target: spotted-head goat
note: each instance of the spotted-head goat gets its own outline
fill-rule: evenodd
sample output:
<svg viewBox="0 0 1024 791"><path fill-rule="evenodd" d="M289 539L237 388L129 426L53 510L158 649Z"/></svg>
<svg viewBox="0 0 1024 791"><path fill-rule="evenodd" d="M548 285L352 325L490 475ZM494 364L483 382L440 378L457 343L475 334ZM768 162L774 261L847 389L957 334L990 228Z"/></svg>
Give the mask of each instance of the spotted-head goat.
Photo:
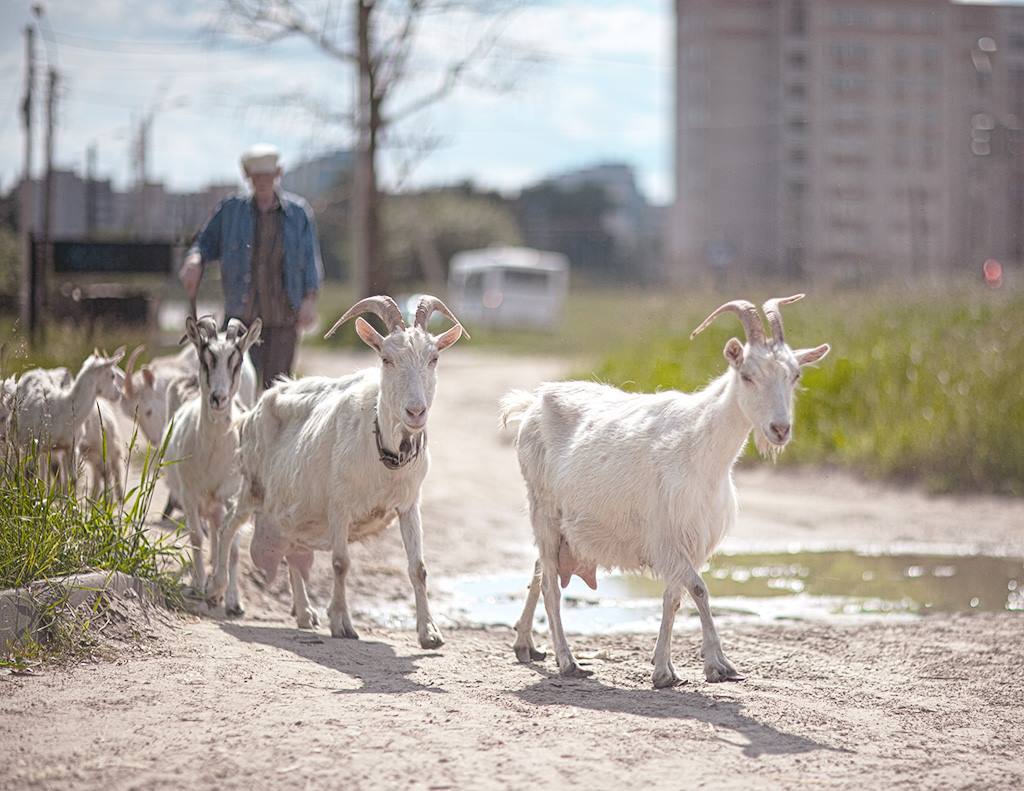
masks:
<svg viewBox="0 0 1024 791"><path fill-rule="evenodd" d="M259 339L262 327L258 318L249 329L237 319L230 320L224 333L219 335L213 317L202 317L198 321L189 316L186 320L186 337L197 349L199 370L199 397L183 403L171 417L165 457L171 462L167 475L169 489L183 508L192 549L192 587L201 594L205 587L206 577L203 553L203 534L209 532L211 539L211 557L216 557L219 532L228 503L237 491L241 480L237 460L239 442L236 421L242 411L236 399L240 383L243 358L250 346ZM237 582L238 542L234 541L230 549L231 566L226 605L228 615L240 615L244 610ZM204 532L204 521L209 529Z"/></svg>
<svg viewBox="0 0 1024 791"><path fill-rule="evenodd" d="M559 578L564 586L574 573L596 587L596 566L651 570L665 582L662 622L653 660L655 688L679 683L671 661L671 636L674 618L684 590L693 598L701 621L705 677L712 683L740 678L723 653L710 608L707 589L698 572L735 521L737 507L731 469L752 431L759 452L774 459L792 438L793 396L802 368L825 357L829 345L793 351L784 340L780 305L802 299L802 295L765 302L763 307L773 332L768 340L754 304L739 299L720 306L693 332L692 338L723 312L736 312L746 329L746 345L733 337L724 346L728 371L697 393L628 394L613 387L587 382L545 383L533 393L514 391L502 399L502 424L518 422L517 445L520 465L527 487L533 531L539 554L513 649L521 662L544 658L533 645L532 622L541 588L558 667L564 675L585 675L571 652L561 622Z"/></svg>
<svg viewBox="0 0 1024 791"><path fill-rule="evenodd" d="M395 301L379 295L357 302L336 322L327 335L355 316L357 335L380 356L380 365L340 378L311 377L280 382L263 394L255 408L240 421L242 486L222 533L215 574L207 590L210 603L218 601L227 584L225 547L245 520L255 513L268 519L263 523L277 525L273 536L262 535L258 525L251 552L258 567L272 575L283 554L288 560L298 626L312 627L317 620L306 595L305 580L313 550L331 550L335 589L328 611L332 636L356 638L346 599L346 579L350 566L348 543L376 535L398 518L415 598L418 639L425 649L444 643L429 611L422 547L420 491L429 463L425 430L436 387L436 370L439 354L456 342L465 331L441 300L426 295L419 303L412 327L407 326ZM456 323L437 337L428 332L428 320L438 310ZM359 315L369 311L382 318L389 332L384 337Z"/></svg>
<svg viewBox="0 0 1024 791"><path fill-rule="evenodd" d="M152 446L159 446L163 438L169 414L166 409L168 385L184 375L195 374L198 370L198 360L195 346L191 344L176 354L158 357L145 364L136 372L134 367L140 354L144 351L145 346L137 346L128 357L125 366L126 376L123 389L123 397L119 404L122 411L128 418L136 422L145 437ZM238 396L245 407L250 409L255 402L257 393L256 373L250 358L247 354L244 359Z"/></svg>

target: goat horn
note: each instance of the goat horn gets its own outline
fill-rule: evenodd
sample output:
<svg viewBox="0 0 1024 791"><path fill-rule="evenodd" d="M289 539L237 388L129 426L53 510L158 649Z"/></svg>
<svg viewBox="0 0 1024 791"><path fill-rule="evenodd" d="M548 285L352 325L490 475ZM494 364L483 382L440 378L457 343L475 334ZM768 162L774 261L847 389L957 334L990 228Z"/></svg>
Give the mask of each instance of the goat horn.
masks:
<svg viewBox="0 0 1024 791"><path fill-rule="evenodd" d="M755 344L764 344L764 329L756 308L753 304L745 300L733 300L720 306L711 313L690 335L691 340L701 332L718 316L726 312L732 312L738 315L744 326L748 343Z"/></svg>
<svg viewBox="0 0 1024 791"><path fill-rule="evenodd" d="M134 398L134 387L133 380L134 366L139 356L145 349L145 345L138 345L133 349L126 362L124 367L125 377L123 388L124 394L129 398Z"/></svg>
<svg viewBox="0 0 1024 791"><path fill-rule="evenodd" d="M430 319L432 315L435 311L440 312L447 317L455 324L461 325L461 323L448 307L439 298L429 295L424 295L420 300L416 310L414 321L414 325L426 330ZM469 334L463 326L462 334L468 339L471 339Z"/></svg>
<svg viewBox="0 0 1024 791"><path fill-rule="evenodd" d="M406 325L399 307L391 297L378 295L365 298L350 307L342 317L337 320L324 336L325 339L331 337L339 327L351 318L366 312L373 313L383 320L388 329L389 333L397 329L406 329Z"/></svg>
<svg viewBox="0 0 1024 791"><path fill-rule="evenodd" d="M217 337L218 332L216 320L212 315L206 315L192 320L196 323L197 330L201 338L208 342ZM182 336L179 341L179 345L185 344L189 339L187 334Z"/></svg>
<svg viewBox="0 0 1024 791"><path fill-rule="evenodd" d="M234 342L240 334L245 333L245 325L238 319L233 318L229 320L226 329L226 339L229 341Z"/></svg>
<svg viewBox="0 0 1024 791"><path fill-rule="evenodd" d="M762 309L768 321L771 328L773 339L776 344L780 345L785 344L783 323L780 309L782 305L789 304L801 300L806 295L801 293L789 297L781 298L773 298L768 300L763 304Z"/></svg>

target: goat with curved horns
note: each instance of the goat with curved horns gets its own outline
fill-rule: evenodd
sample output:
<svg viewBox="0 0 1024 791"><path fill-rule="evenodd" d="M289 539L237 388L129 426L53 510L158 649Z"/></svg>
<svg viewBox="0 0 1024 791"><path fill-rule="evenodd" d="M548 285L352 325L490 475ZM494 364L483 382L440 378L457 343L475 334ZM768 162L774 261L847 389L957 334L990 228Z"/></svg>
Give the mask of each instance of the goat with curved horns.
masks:
<svg viewBox="0 0 1024 791"><path fill-rule="evenodd" d="M301 629L316 625L317 617L307 598L306 585L313 550L331 550L335 580L334 591L328 612L332 636L356 638L346 599L346 579L350 566L348 543L376 535L397 517L407 554L409 576L415 593L418 640L423 648L435 648L444 643L428 608L422 546L420 491L429 463L425 430L436 387L436 370L439 354L466 333L457 319L441 300L428 295L421 299L411 328L407 326L396 303L388 296L375 296L358 301L330 328L327 337L354 316L356 333L380 356L380 365L339 378L313 377L278 382L264 393L253 410L240 420L240 459L243 483L222 531L215 572L207 588L208 603L217 604L227 584L227 549L240 526L254 513L268 518L258 521L251 549L254 563L272 578L283 555L288 561L296 618ZM435 337L427 329L429 318L437 310L455 322L453 327ZM361 315L372 312L383 320L389 333L381 336Z"/></svg>
<svg viewBox="0 0 1024 791"><path fill-rule="evenodd" d="M708 591L698 572L735 521L737 508L731 469L752 431L761 454L774 458L792 438L793 394L802 367L826 356L829 345L794 351L784 341L780 306L802 299L802 295L767 301L763 307L772 329L772 340L767 340L755 306L741 299L719 306L692 334L696 335L724 312L737 313L746 330L747 344L733 337L724 346L728 371L698 393L629 394L612 387L589 382L546 383L533 392L513 391L502 400L501 423L518 423L517 446L520 466L527 488L533 529L539 553L523 614L516 626L515 653L521 662L544 658L533 644L532 622L542 587L558 668L565 675L584 675L567 643L561 621L559 578L564 586L574 573L596 588L596 566L650 570L665 581L662 624L654 655L653 686L666 687L679 683L671 661L671 632L683 591L691 595L701 619L705 677L712 682L740 679L723 653L708 601Z"/></svg>

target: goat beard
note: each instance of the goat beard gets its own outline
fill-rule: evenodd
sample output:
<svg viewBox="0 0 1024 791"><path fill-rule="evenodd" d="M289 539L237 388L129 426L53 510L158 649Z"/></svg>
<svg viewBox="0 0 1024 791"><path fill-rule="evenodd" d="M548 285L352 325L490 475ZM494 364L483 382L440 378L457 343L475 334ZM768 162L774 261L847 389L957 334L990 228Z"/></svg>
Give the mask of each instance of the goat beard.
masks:
<svg viewBox="0 0 1024 791"><path fill-rule="evenodd" d="M760 429L754 429L754 437L755 445L759 453L762 457L775 463L785 448L785 445L777 445L770 442Z"/></svg>

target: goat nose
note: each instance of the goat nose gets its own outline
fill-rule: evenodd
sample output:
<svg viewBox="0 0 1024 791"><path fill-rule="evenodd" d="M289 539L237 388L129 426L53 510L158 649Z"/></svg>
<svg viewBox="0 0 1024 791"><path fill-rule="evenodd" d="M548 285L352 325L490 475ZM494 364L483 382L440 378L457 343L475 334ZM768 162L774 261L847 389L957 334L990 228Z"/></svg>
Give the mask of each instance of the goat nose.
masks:
<svg viewBox="0 0 1024 791"><path fill-rule="evenodd" d="M426 409L426 405L414 405L406 407L406 411L410 417L420 417L425 413Z"/></svg>
<svg viewBox="0 0 1024 791"><path fill-rule="evenodd" d="M779 442L785 441L789 435L790 431L790 424L771 423L770 425L770 429L775 437Z"/></svg>

